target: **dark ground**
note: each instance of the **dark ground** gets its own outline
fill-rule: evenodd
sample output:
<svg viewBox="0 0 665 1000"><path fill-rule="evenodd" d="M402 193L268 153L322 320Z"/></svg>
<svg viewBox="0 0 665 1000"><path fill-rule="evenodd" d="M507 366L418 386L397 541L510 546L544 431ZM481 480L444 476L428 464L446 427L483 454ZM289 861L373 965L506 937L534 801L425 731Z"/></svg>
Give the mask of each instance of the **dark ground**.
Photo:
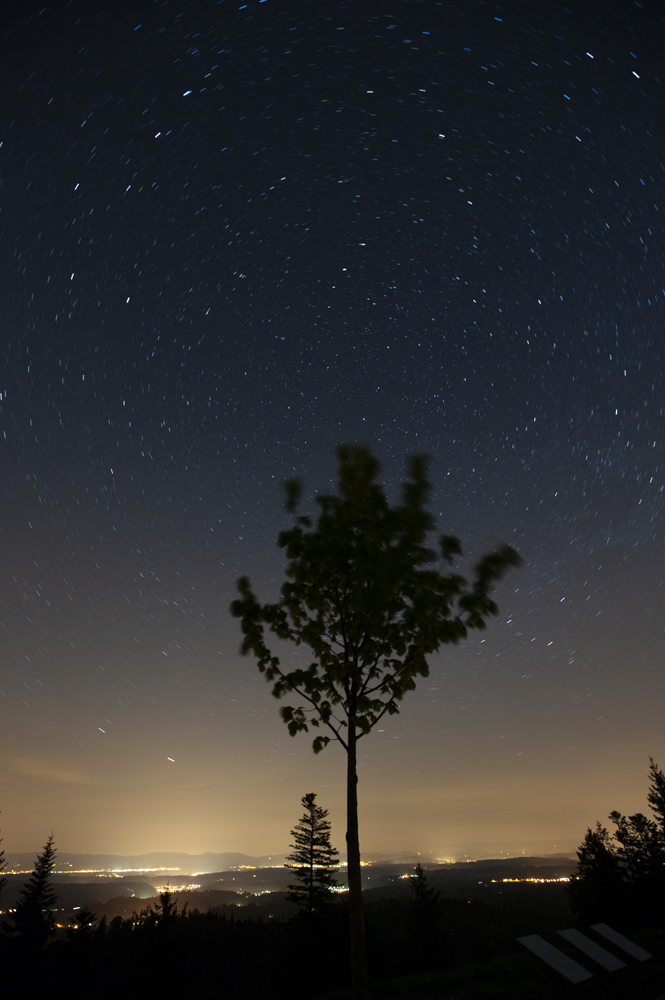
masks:
<svg viewBox="0 0 665 1000"><path fill-rule="evenodd" d="M489 883L468 880L450 884L451 893L442 898L435 918L424 921L413 908L409 889L380 887L366 891L367 935L372 1000L413 997L422 1000L656 1000L665 990L665 928L616 926L654 955L644 964L623 956L628 967L613 974L604 972L557 937L556 930L577 925L593 937L593 932L575 922L568 910L565 884ZM328 918L309 923L270 914L261 897L242 907L221 904L211 912L177 917L167 926L116 918L104 932L94 931L86 941L61 929L56 940L35 956L22 952L11 942L3 941L2 967L4 988L26 997L64 994L90 1000L143 997L156 991L166 1000L348 1000L347 918L342 895ZM575 987L569 984L516 942L516 937L537 932L594 972L593 978ZM283 893L274 893L270 909L286 908Z"/></svg>

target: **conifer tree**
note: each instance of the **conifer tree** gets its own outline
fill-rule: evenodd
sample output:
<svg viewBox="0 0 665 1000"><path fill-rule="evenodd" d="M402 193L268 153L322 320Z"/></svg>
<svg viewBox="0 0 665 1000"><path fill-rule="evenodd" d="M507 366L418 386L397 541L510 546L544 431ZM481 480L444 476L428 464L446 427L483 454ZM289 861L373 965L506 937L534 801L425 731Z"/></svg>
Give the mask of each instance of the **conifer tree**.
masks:
<svg viewBox="0 0 665 1000"><path fill-rule="evenodd" d="M330 843L331 826L327 819L328 811L317 805L315 793L308 793L301 799L305 812L291 833L294 839L293 853L288 856L286 867L292 869L300 884L288 886L289 892L286 898L310 913L320 912L331 902L331 889L339 884L334 877L338 863L338 852Z"/></svg>
<svg viewBox="0 0 665 1000"><path fill-rule="evenodd" d="M432 968L436 965L442 944L441 927L443 911L440 893L428 883L427 874L418 862L410 881L412 926L413 938L412 951L420 969Z"/></svg>
<svg viewBox="0 0 665 1000"><path fill-rule="evenodd" d="M640 812L628 817L615 810L609 815L616 828L614 838L618 843L617 856L624 878L634 886L648 883L655 887L659 883L663 883L663 869L665 865L665 846L660 835L658 824Z"/></svg>
<svg viewBox="0 0 665 1000"><path fill-rule="evenodd" d="M84 907L74 912L70 918L70 926L66 928L66 934L68 939L74 946L79 948L86 947L93 941L96 933L95 920L96 922L96 914Z"/></svg>
<svg viewBox="0 0 665 1000"><path fill-rule="evenodd" d="M634 919L659 919L662 898L665 891L665 774L650 757L650 783L647 800L656 818L652 820L640 812L628 817L615 810L609 816L616 828L613 836L598 822L594 830L589 828L577 853L579 861L576 876L571 882L569 889L572 907L586 920L613 919L631 914Z"/></svg>
<svg viewBox="0 0 665 1000"><path fill-rule="evenodd" d="M665 775L655 762L653 757L650 757L649 776L650 774L650 784L647 796L647 800L650 807L655 816L660 830L661 837L665 843Z"/></svg>
<svg viewBox="0 0 665 1000"><path fill-rule="evenodd" d="M4 850L0 848L0 873L4 872L6 865L6 859ZM0 895L6 883L6 878L0 876ZM2 839L0 839L0 843L2 843Z"/></svg>
<svg viewBox="0 0 665 1000"><path fill-rule="evenodd" d="M433 919L438 913L440 909L440 893L432 888L428 883L426 874L420 863L418 863L411 878L412 900L411 900L413 911L427 921Z"/></svg>
<svg viewBox="0 0 665 1000"><path fill-rule="evenodd" d="M34 947L41 947L46 943L53 924L52 911L57 901L57 895L53 889L50 879L55 865L56 851L53 832L49 837L41 854L37 856L32 874L21 892L14 919L14 924L25 944Z"/></svg>
<svg viewBox="0 0 665 1000"><path fill-rule="evenodd" d="M155 908L155 922L164 926L172 922L174 918L178 915L177 902L177 898L174 898L169 886L167 885L163 891L159 894L159 903Z"/></svg>
<svg viewBox="0 0 665 1000"><path fill-rule="evenodd" d="M588 827L583 841L577 852L578 864L576 875L569 884L568 891L573 911L579 913L585 921L590 922L614 918L616 914L625 904L625 884L615 845L607 829L597 822L594 830Z"/></svg>

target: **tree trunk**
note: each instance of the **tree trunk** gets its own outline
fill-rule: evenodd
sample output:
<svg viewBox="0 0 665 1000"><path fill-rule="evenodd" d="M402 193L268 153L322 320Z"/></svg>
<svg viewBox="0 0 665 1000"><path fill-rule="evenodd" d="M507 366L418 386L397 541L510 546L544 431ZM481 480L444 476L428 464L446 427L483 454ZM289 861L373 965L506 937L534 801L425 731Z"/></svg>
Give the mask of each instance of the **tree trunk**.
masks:
<svg viewBox="0 0 665 1000"><path fill-rule="evenodd" d="M350 720L348 735L347 780L347 831L346 835L348 872L350 931L350 951L353 1000L368 1000L368 983L365 942L365 931L360 860L357 793L357 757L355 724Z"/></svg>

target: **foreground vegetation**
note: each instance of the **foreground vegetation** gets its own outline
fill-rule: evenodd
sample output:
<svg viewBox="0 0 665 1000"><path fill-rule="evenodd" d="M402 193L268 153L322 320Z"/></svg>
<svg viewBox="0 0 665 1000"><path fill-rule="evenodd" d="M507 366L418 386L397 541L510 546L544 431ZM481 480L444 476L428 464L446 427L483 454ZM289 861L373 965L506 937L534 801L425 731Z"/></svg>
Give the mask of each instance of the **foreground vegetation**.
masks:
<svg viewBox="0 0 665 1000"><path fill-rule="evenodd" d="M96 923L90 914L80 914L43 946L7 932L0 939L0 957L5 988L27 996L52 994L55 987L79 998L143 997L157 991L164 1000L310 1000L349 1000L348 917L343 896L322 915L303 913L293 919L242 919L242 908L227 907L207 912L180 912L170 894L162 894L159 904L129 918ZM516 936L536 932L550 938L563 925L560 886L538 887L533 903L487 902L440 898L422 882L420 893L366 901L368 959L371 1000L414 997L423 1000L474 1000L478 998L556 998L574 995L582 1000L610 997L654 1000L665 983L665 932L619 925L657 957L642 966L635 964L611 977L601 974L573 989L517 944Z"/></svg>
<svg viewBox="0 0 665 1000"><path fill-rule="evenodd" d="M647 801L654 816L610 814L617 831L612 837L600 824L588 831L579 850L577 876L567 885L499 882L456 885L462 896L442 898L429 884L419 864L405 892L389 897L385 888L365 891L368 1000L510 1000L561 1000L573 996L582 1000L655 1000L665 989L665 913L662 908L665 862L665 776L652 759ZM82 999L142 998L156 989L163 1000L350 1000L349 894L333 895L337 853L331 845L327 815L311 792L302 799L306 811L292 832L295 842L290 860L296 882L265 908L224 903L204 912L183 906L167 891L140 912L105 920L81 909L54 926L56 895L51 879L56 851L51 835L21 893L16 910L0 925L0 957L3 987L29 997L65 992ZM555 931L573 925L585 930L594 921L605 921L645 946L655 957L643 964L632 961L611 976L585 960L594 977L574 988L518 944L517 937L538 933L564 951L569 950ZM282 917L287 900L300 911Z"/></svg>
<svg viewBox="0 0 665 1000"><path fill-rule="evenodd" d="M654 818L638 813L627 817L615 809L608 817L616 828L612 835L600 822L588 829L578 852L578 878L571 884L571 906L587 922L624 920L634 924L642 922L659 922L663 920L663 898L665 891L665 774L651 757L647 803Z"/></svg>
<svg viewBox="0 0 665 1000"><path fill-rule="evenodd" d="M614 836L599 824L588 830L578 853L578 875L565 887L560 883L529 885L509 882L456 886L466 896L442 898L429 884L419 864L406 891L394 897L379 889L365 891L368 1000L566 1000L656 1000L665 989L665 914L662 904L665 882L665 776L652 759L647 801L654 818L613 812ZM337 851L330 845L330 825L313 792L301 799L306 811L292 832L295 841L290 861L296 881L283 896L300 911L287 917L255 905L243 907L226 903L204 912L181 907L169 891L131 917L97 918L83 909L54 925L57 897L51 878L55 863L53 835L48 840L20 894L18 905L0 926L0 957L3 987L22 996L67 995L98 1000L142 997L155 991L165 1000L350 1000L349 895L334 896ZM565 945L555 931L574 925L585 931L595 921L606 921L644 946L655 957L643 964L632 961L611 976L584 959L594 977L574 988L517 943L519 936L538 933L579 961L580 955ZM0 850L0 874L5 861Z"/></svg>

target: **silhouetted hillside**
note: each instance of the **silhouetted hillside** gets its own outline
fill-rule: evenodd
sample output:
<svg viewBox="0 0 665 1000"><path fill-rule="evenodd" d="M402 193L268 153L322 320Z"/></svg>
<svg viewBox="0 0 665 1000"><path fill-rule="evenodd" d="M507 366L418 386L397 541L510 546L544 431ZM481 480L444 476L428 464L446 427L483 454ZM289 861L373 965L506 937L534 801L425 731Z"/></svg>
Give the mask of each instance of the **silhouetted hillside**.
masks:
<svg viewBox="0 0 665 1000"><path fill-rule="evenodd" d="M102 903L117 897L135 897L138 901L155 897L166 883L176 894L216 892L252 894L285 892L289 883L293 881L293 872L282 866L248 867L224 869L194 875L171 871L149 871L138 877L134 872L112 877L91 877L90 873L61 873L53 876L53 884L59 896L58 909ZM577 862L565 857L518 857L512 858L451 863L423 862L431 886L448 895L464 895L470 886L510 879L551 881L574 874ZM409 888L409 878L415 868L412 859L408 861L373 862L362 869L363 885L366 890L382 889L381 896L398 895ZM14 906L27 875L10 875L0 901L0 906L4 909ZM345 884L346 870L343 866L337 875L340 885ZM221 855L208 855L217 858Z"/></svg>
<svg viewBox="0 0 665 1000"><path fill-rule="evenodd" d="M220 891L210 890L201 892L197 891L174 893L174 900L180 910L186 905L188 910L228 912L232 914L241 907L244 911L248 904L254 905L255 897L244 897L233 891ZM151 895L150 897L139 899L135 897L117 896L105 901L99 901L91 907L100 919L103 914L109 920L117 916L128 918L135 912L139 913L149 907L156 908L159 903L159 896Z"/></svg>
<svg viewBox="0 0 665 1000"><path fill-rule="evenodd" d="M155 889L150 885L141 882L125 883L120 880L101 880L93 882L80 882L58 881L54 879L53 886L58 898L56 905L58 909L70 910L76 907L89 907L93 901L105 900L117 896L132 898L138 898L155 895ZM9 876L0 898L0 907L4 910L15 907L21 892L27 881L27 876Z"/></svg>

